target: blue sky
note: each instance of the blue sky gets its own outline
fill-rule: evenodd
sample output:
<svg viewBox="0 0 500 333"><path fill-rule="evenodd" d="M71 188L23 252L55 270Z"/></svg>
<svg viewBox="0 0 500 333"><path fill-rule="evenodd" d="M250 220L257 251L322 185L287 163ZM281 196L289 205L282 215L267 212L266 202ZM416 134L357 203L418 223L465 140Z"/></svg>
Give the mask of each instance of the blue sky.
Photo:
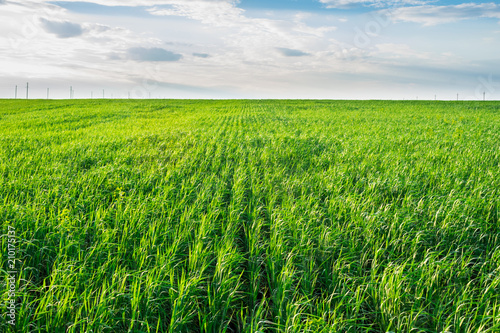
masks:
<svg viewBox="0 0 500 333"><path fill-rule="evenodd" d="M374 99L457 99L482 99L485 92L487 99L500 99L500 5L499 1L357 0L110 0L71 1L59 2L40 0L9 1L0 0L0 64L3 76L0 86L0 98L12 98L17 84L19 96L24 95L25 82L30 82L30 98L45 98L49 87L50 98L68 98L71 85L76 98L100 97L104 89L106 97L123 98L277 98Z"/></svg>

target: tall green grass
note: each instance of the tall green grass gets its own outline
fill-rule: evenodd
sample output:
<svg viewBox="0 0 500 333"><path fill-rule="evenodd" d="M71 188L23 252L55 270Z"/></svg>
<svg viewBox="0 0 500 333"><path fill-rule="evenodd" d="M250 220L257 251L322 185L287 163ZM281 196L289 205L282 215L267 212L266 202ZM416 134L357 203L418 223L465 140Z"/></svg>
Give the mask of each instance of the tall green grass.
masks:
<svg viewBox="0 0 500 333"><path fill-rule="evenodd" d="M488 102L282 101L75 101L4 101L0 101L0 217L3 235L7 235L7 220L16 226L18 239L17 332L493 332L500 332L500 103ZM2 237L2 269L6 271L6 237ZM0 321L0 332L15 331L4 321ZM7 299L6 279L2 279L1 298Z"/></svg>

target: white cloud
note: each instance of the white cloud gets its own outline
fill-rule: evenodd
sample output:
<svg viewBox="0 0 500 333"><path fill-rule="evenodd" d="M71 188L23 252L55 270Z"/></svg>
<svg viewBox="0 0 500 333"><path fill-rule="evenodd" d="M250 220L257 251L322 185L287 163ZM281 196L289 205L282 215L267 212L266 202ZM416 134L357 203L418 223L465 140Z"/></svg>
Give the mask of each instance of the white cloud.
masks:
<svg viewBox="0 0 500 333"><path fill-rule="evenodd" d="M304 21L313 19L309 13L289 13L279 19L272 15L265 18L248 17L245 11L237 7L235 1L212 1L196 0L192 1L172 0L167 8L159 6L148 9L150 13L159 16L172 16L183 17L197 21L215 33L220 32L220 45L217 49L207 50L211 54L210 63L214 66L221 66L234 68L235 72L246 73L244 72L255 73L259 67L263 69L263 75L270 75L269 65L276 69L294 71L303 70L311 64L301 64L299 70L297 62L292 60L297 54L304 55L313 55L325 49L324 38L337 28L330 26L311 26ZM283 59L283 54L289 61Z"/></svg>
<svg viewBox="0 0 500 333"><path fill-rule="evenodd" d="M168 5L183 2L187 4L192 3L206 2L215 3L235 3L239 1L235 0L186 0L182 1L178 0L89 0L85 1L77 0L66 0L63 2L84 2L97 4L105 6L126 6L133 7L144 6L148 7L155 6ZM43 3L47 3L52 1L49 0L31 0L30 2ZM10 2L23 2L18 0L14 0Z"/></svg>
<svg viewBox="0 0 500 333"><path fill-rule="evenodd" d="M416 0L319 0L321 3L326 4L327 8L348 8L361 5L367 6L378 7L397 7L411 5L419 5L426 4L432 1Z"/></svg>
<svg viewBox="0 0 500 333"><path fill-rule="evenodd" d="M200 21L200 22L214 26L229 27L239 25L239 22L244 19L243 10L236 7L233 1L218 1L196 0L191 1L175 0L164 1L164 4L168 4L170 8L155 7L148 9L151 14L161 16L181 16Z"/></svg>
<svg viewBox="0 0 500 333"><path fill-rule="evenodd" d="M430 26L439 24L455 22L463 20L478 18L495 18L500 19L500 5L493 3L484 3L482 4L470 3L465 4L442 6L423 6L399 8L390 11L390 16L394 21L407 22L413 22L422 24L426 26Z"/></svg>

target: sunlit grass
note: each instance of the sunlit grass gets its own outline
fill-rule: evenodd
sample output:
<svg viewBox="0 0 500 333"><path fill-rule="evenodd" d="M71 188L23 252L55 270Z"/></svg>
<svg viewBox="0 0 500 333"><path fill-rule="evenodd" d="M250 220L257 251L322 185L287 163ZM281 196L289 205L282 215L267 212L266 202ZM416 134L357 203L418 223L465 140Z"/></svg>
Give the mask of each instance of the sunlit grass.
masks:
<svg viewBox="0 0 500 333"><path fill-rule="evenodd" d="M10 101L0 101L0 220L15 224L18 238L17 332L470 332L500 332L500 104L494 102L258 101ZM0 331L10 331L8 323L1 321ZM6 270L6 258L2 255L2 269ZM2 288L3 299L7 299L7 288ZM2 237L2 249L6 249L6 238ZM5 222L1 235L8 233Z"/></svg>

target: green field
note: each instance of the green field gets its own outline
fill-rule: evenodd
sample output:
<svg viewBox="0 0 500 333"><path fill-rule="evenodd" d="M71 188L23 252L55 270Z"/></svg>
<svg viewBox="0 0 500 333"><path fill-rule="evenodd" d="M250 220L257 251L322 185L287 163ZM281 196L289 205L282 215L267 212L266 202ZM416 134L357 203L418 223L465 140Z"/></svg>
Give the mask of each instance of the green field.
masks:
<svg viewBox="0 0 500 333"><path fill-rule="evenodd" d="M8 230L16 230L16 332L445 332L500 332L500 102L280 101L98 100L35 101L1 100L0 105L0 220L2 224L2 299L0 332L15 331L5 318L8 295Z"/></svg>

